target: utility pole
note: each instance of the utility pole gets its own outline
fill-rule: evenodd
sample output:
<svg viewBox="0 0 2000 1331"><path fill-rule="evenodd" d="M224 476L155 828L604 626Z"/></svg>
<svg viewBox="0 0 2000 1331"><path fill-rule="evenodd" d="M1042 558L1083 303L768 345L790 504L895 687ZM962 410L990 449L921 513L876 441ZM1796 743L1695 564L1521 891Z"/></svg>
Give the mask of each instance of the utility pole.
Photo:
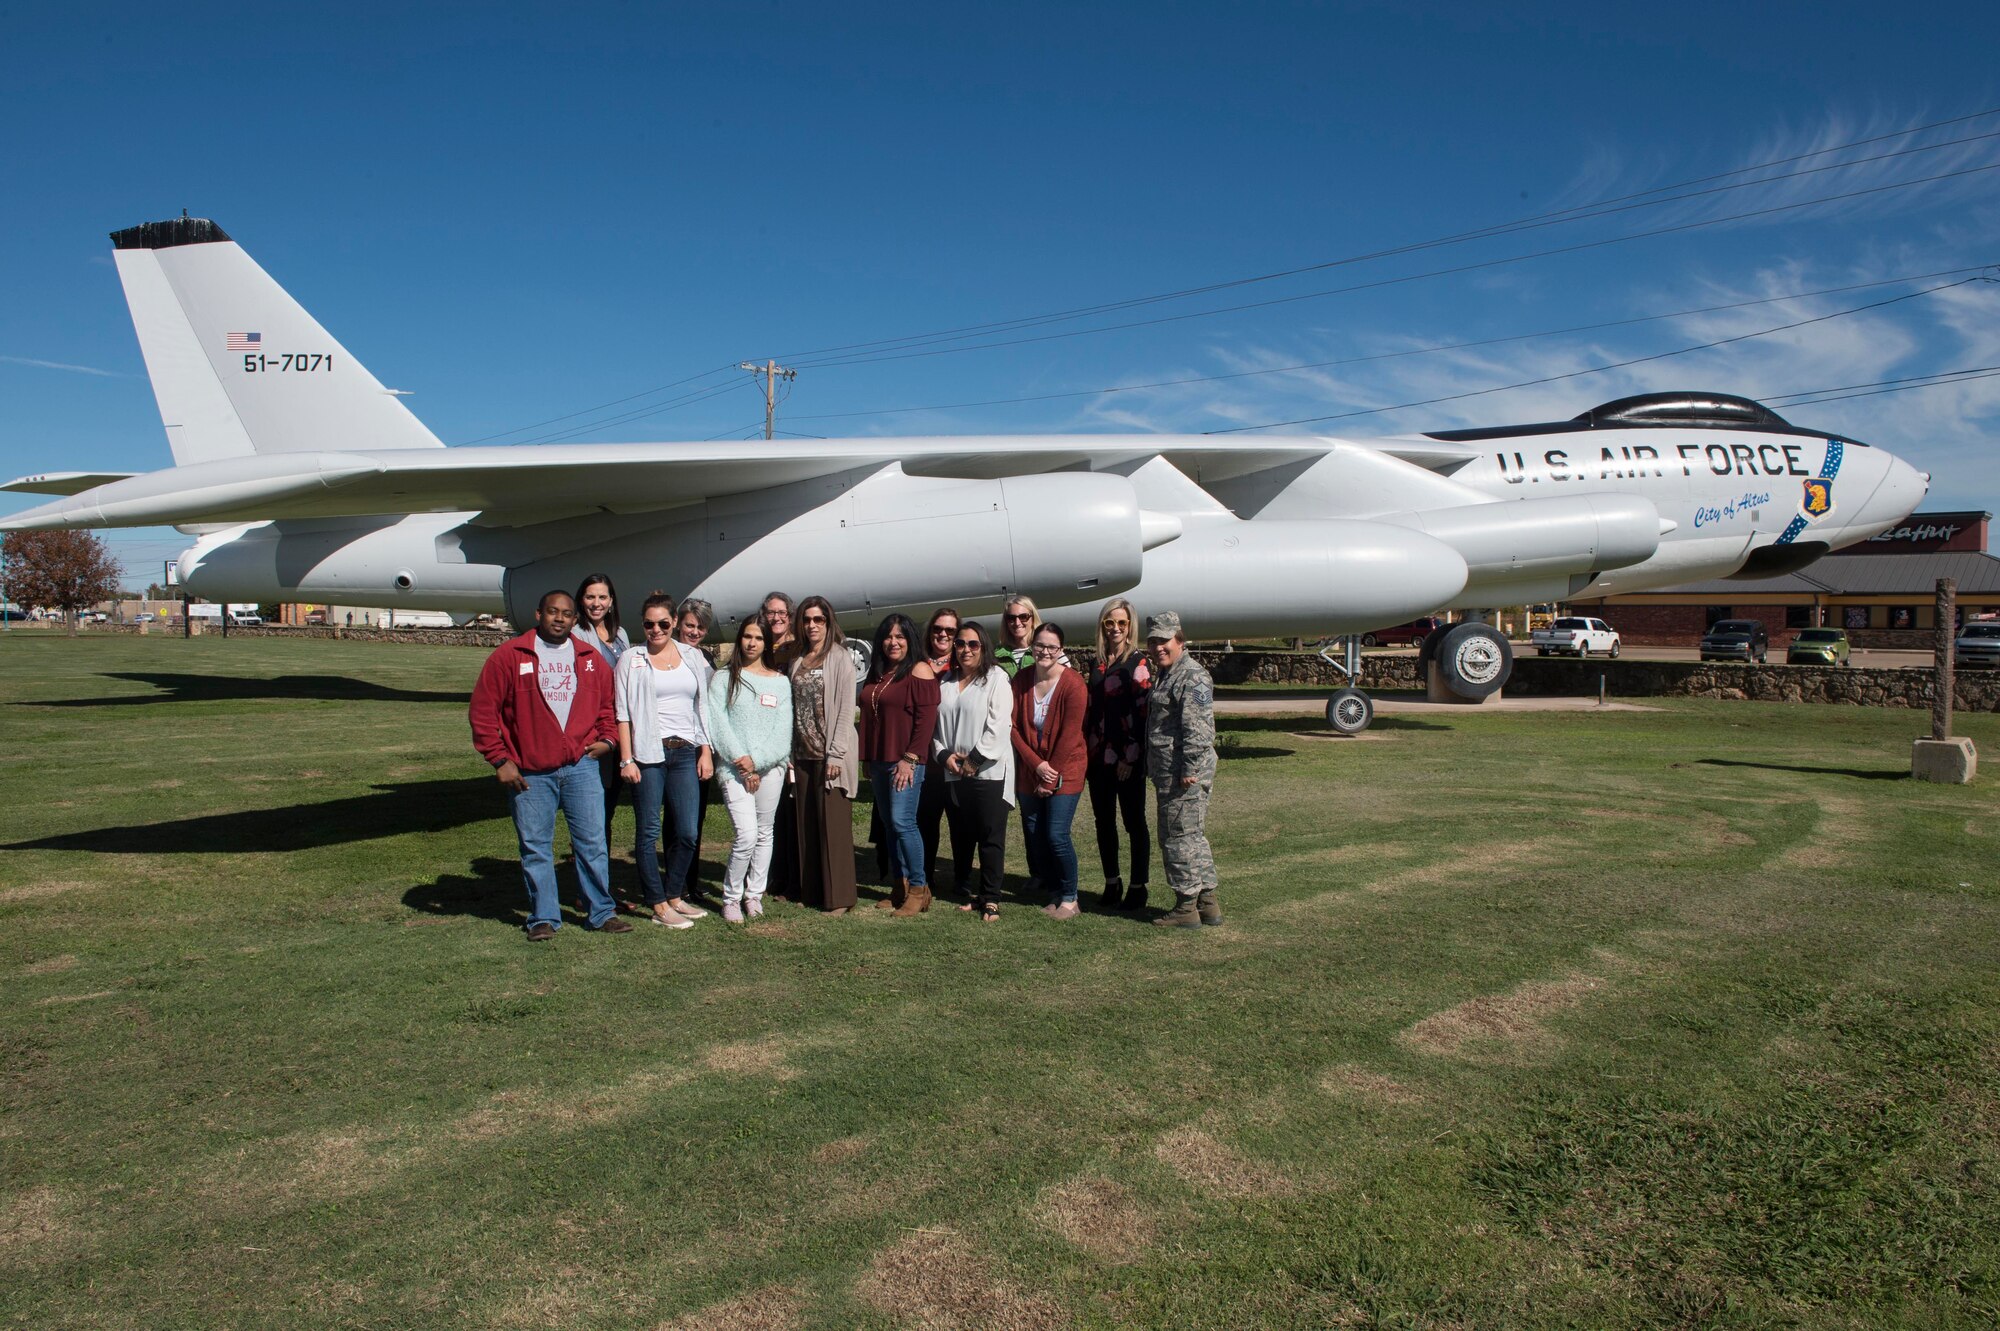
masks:
<svg viewBox="0 0 2000 1331"><path fill-rule="evenodd" d="M750 362L740 362L738 368L763 378L766 407L764 437L768 440L774 439L775 397L775 382L781 377L789 381L796 379L796 369L776 366L775 361L768 361L763 367Z"/></svg>

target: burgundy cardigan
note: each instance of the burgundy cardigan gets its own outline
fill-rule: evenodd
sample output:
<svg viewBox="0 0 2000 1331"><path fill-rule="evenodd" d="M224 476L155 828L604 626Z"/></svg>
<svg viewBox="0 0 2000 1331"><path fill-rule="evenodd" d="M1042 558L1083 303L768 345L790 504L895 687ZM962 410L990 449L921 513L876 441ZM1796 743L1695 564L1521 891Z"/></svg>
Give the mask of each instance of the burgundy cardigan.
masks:
<svg viewBox="0 0 2000 1331"><path fill-rule="evenodd" d="M1087 689L1077 670L1065 667L1059 675L1054 693L1049 698L1045 726L1038 736L1034 723L1033 693L1035 670L1024 667L1013 681L1015 696L1012 739L1016 756L1017 790L1025 794L1037 793L1034 771L1044 760L1055 766L1061 777L1058 794L1079 794L1083 791L1087 761L1083 722L1088 703Z"/></svg>

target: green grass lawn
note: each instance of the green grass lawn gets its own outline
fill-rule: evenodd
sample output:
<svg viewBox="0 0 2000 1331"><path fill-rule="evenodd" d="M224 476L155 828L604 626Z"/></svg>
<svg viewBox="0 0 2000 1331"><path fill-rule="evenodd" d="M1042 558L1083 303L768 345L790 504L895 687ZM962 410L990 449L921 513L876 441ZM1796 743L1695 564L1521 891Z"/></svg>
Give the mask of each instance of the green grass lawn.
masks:
<svg viewBox="0 0 2000 1331"><path fill-rule="evenodd" d="M870 910L832 920L779 904L758 927L522 940L523 902L502 795L470 745L463 710L479 651L323 642L54 636L0 642L0 1077L0 1324L28 1327L1002 1327L1991 1326L2000 1314L2000 782L1947 789L1903 779L1919 713L1676 701L1648 713L1385 716L1363 741L1321 739L1309 718L1227 718L1212 828L1227 924L1191 933L1093 915L1062 925L1014 902L992 928L946 907L909 922ZM1077 824L1087 897L1100 884L1087 812ZM2000 717L1961 723L2000 762ZM714 874L726 823L716 808L704 858ZM629 857L629 809L612 840Z"/></svg>

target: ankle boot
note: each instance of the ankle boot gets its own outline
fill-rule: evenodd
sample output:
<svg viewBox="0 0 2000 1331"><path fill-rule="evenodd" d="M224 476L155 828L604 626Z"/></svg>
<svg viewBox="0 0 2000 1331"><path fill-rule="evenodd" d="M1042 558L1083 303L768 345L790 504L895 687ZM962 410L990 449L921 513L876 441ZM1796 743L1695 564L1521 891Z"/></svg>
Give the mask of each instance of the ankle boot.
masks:
<svg viewBox="0 0 2000 1331"><path fill-rule="evenodd" d="M1143 883L1135 883L1126 889L1121 909L1129 913L1141 911L1147 906L1147 885Z"/></svg>
<svg viewBox="0 0 2000 1331"><path fill-rule="evenodd" d="M908 879L898 879L892 888L889 897L875 902L876 909L898 910L907 899L909 888Z"/></svg>
<svg viewBox="0 0 2000 1331"><path fill-rule="evenodd" d="M899 917L911 917L928 910L932 900L932 894L927 885L908 885L905 899L892 913Z"/></svg>
<svg viewBox="0 0 2000 1331"><path fill-rule="evenodd" d="M1107 881L1097 908L1104 913L1114 912L1120 909L1124 891L1122 879L1114 878Z"/></svg>

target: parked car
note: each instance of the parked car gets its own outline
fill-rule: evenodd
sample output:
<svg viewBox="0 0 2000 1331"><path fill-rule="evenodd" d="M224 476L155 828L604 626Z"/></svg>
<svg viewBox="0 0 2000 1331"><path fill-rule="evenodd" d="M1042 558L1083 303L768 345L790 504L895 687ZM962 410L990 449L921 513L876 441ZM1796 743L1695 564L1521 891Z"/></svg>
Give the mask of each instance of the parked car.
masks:
<svg viewBox="0 0 2000 1331"><path fill-rule="evenodd" d="M1547 628L1534 630L1530 640L1538 655L1573 655L1586 658L1593 652L1602 652L1615 660L1621 652L1621 640L1618 632L1601 619L1585 617L1564 617L1555 619Z"/></svg>
<svg viewBox="0 0 2000 1331"><path fill-rule="evenodd" d="M144 625L149 625L160 621L160 616L152 612L142 612L135 616L134 623Z"/></svg>
<svg viewBox="0 0 2000 1331"><path fill-rule="evenodd" d="M230 613L229 620L232 626L240 627L261 626L264 622L261 616L254 612L235 611Z"/></svg>
<svg viewBox="0 0 2000 1331"><path fill-rule="evenodd" d="M1829 627L1805 628L1797 635L1787 649L1787 664L1829 665L1851 666L1850 642L1843 629Z"/></svg>
<svg viewBox="0 0 2000 1331"><path fill-rule="evenodd" d="M1954 642L1954 654L1958 664L1968 666L2000 667L2000 621L1966 622Z"/></svg>
<svg viewBox="0 0 2000 1331"><path fill-rule="evenodd" d="M1408 645L1421 648L1426 638L1451 626L1442 617L1426 616L1406 623L1361 634L1362 646L1395 645Z"/></svg>
<svg viewBox="0 0 2000 1331"><path fill-rule="evenodd" d="M304 623L309 626L324 626L327 622L326 612L319 610L307 612Z"/></svg>
<svg viewBox="0 0 2000 1331"><path fill-rule="evenodd" d="M1700 640L1700 660L1732 660L1765 662L1768 656L1769 642L1768 634L1760 620L1728 619L1715 623Z"/></svg>

